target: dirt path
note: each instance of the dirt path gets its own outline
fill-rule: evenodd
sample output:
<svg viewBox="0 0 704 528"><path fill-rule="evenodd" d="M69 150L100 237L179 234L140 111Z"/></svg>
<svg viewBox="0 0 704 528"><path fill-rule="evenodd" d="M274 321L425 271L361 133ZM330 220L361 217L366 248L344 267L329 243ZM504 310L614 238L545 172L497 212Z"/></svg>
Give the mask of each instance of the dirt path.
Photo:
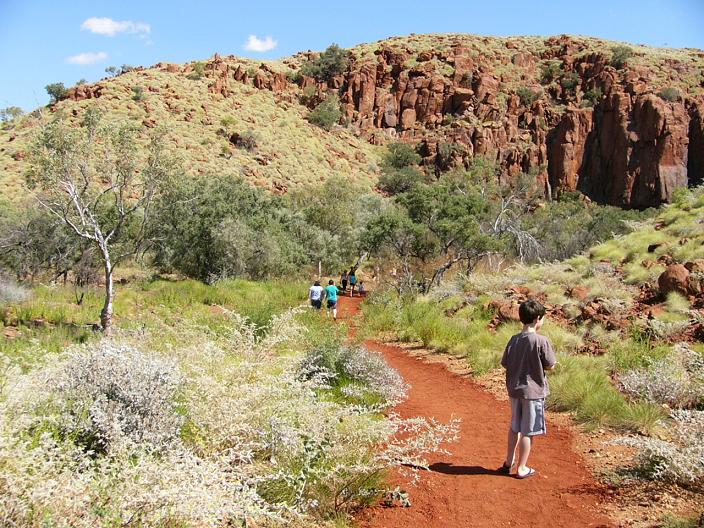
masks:
<svg viewBox="0 0 704 528"><path fill-rule="evenodd" d="M365 341L366 346L383 354L389 363L398 370L410 387L409 398L395 410L403 417L422 415L447 422L453 415L462 419L460 443L448 446L453 455L436 455L429 458L431 472L422 473L420 483L415 489L402 480L397 483L411 492L412 507L380 507L365 510L357 519L362 528L520 527L583 527L614 526L602 512L605 490L591 475L578 455L573 452L570 432L548 421L548 435L536 439L529 464L538 470L537 476L522 480L497 474L495 470L501 465L505 452L506 434L510 416L506 402L500 402L473 382L450 372L441 364L424 362L408 355L401 348L372 341ZM360 299L345 297L340 301L340 318L347 319L359 312Z"/></svg>

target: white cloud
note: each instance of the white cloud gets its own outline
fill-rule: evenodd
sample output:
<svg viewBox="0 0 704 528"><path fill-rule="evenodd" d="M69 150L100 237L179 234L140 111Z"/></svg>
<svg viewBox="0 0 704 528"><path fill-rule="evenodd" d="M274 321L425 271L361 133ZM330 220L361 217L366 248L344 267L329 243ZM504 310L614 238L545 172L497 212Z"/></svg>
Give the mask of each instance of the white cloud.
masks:
<svg viewBox="0 0 704 528"><path fill-rule="evenodd" d="M145 34L149 34L151 30L150 25L144 22L122 21L116 21L106 17L91 17L84 21L81 26L81 30L87 30L94 33L110 36L114 36L119 33Z"/></svg>
<svg viewBox="0 0 704 528"><path fill-rule="evenodd" d="M265 37L264 39L260 39L255 35L250 35L244 47L245 50L257 52L264 52L269 51L277 47L278 42L270 36Z"/></svg>
<svg viewBox="0 0 704 528"><path fill-rule="evenodd" d="M66 58L66 62L71 64L84 65L89 65L105 61L108 57L108 54L104 52L85 52Z"/></svg>

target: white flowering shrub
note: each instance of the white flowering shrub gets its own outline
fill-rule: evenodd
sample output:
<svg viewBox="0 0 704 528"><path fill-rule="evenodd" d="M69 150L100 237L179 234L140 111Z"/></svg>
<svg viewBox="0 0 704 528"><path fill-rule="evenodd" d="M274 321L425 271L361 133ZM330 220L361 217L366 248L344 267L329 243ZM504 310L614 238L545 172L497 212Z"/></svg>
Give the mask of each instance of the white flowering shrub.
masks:
<svg viewBox="0 0 704 528"><path fill-rule="evenodd" d="M367 393L371 392L380 398L380 403L382 407L395 405L404 399L407 391L407 386L397 371L388 365L382 356L363 347L347 346L341 346L336 343L327 343L318 346L308 352L304 357L299 366L299 376L308 380L315 380L321 383L339 387L342 393L354 400L364 400Z"/></svg>
<svg viewBox="0 0 704 528"><path fill-rule="evenodd" d="M75 348L50 365L8 377L0 401L0 526L59 527L133 526L182 526L221 527L246 525L289 526L293 523L313 524L337 512L350 511L382 494L385 474L391 468L424 467L426 454L444 450L444 444L457 438L459 424L379 415L377 407L331 399L329 378L301 375L301 360L291 351L300 340L302 328L286 313L273 321L265 335L254 331L247 320L234 318L232 333L220 341L193 338L186 326L178 328L184 340L158 354L139 351L150 338L142 335ZM337 354L342 374L354 382L345 386L378 393L386 402L397 401L405 388L400 377L377 356L361 349L345 349Z"/></svg>
<svg viewBox="0 0 704 528"><path fill-rule="evenodd" d="M688 485L695 484L701 484L704 480L704 429L704 411L694 410L678 410L672 412L674 426L671 432L672 438L668 440L646 437L619 438L618 443L635 447L639 450L636 461L639 469L653 479Z"/></svg>
<svg viewBox="0 0 704 528"><path fill-rule="evenodd" d="M13 281L0 275L0 305L8 303L20 303L28 299L31 293L25 288Z"/></svg>
<svg viewBox="0 0 704 528"><path fill-rule="evenodd" d="M696 406L704 402L704 358L685 343L680 343L673 348L673 352L664 358L653 362L649 367L632 370L619 377L620 389L632 398L644 400L651 403L664 404L674 408L687 408Z"/></svg>

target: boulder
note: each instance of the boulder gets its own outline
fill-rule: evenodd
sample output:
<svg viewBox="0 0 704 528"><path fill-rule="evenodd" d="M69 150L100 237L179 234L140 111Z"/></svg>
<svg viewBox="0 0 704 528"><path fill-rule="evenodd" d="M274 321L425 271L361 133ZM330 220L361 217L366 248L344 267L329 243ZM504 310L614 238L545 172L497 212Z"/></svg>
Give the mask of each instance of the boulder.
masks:
<svg viewBox="0 0 704 528"><path fill-rule="evenodd" d="M687 295L689 288L689 280L690 272L683 264L670 264L662 274L658 277L658 286L661 294L666 295L671 292L676 292L682 295Z"/></svg>

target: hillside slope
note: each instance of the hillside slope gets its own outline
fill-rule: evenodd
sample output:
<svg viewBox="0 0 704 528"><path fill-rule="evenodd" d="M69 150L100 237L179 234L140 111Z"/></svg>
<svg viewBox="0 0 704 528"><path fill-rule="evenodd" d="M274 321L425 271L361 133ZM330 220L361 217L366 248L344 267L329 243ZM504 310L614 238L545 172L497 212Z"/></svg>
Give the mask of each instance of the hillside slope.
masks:
<svg viewBox="0 0 704 528"><path fill-rule="evenodd" d="M376 182L380 149L342 128L328 132L304 120L308 110L293 98L240 83L231 83L226 97L208 90L212 80L208 76L195 80L187 78L190 68L173 65L157 65L151 68L139 69L90 85L79 86L70 91L70 97L47 109L27 115L0 132L0 186L3 194L15 199L23 195L23 174L32 139L41 124L59 113L76 122L88 107L98 107L104 114L106 122L132 122L140 128L142 139L153 127L164 127L167 131L167 150L182 162L184 169L191 174L226 174L241 175L253 184L278 192L284 192L292 186L319 183L334 175L344 175L369 187ZM250 149L237 146L239 136L251 134L256 145ZM143 94L140 100L135 100L134 87L141 87Z"/></svg>
<svg viewBox="0 0 704 528"><path fill-rule="evenodd" d="M300 75L299 67L317 53L301 53L278 62L263 63L216 55L204 64L203 79L191 80L198 63L182 65L162 64L70 90L69 99L56 105L56 110L78 115L87 105L100 105L111 116L129 118L146 127L163 124L170 130L174 152L180 152L189 172L240 171L252 182L281 192L292 185L321 180L335 172L369 184L375 182L378 157L373 146L398 138L415 143L429 171L439 172L455 165L466 164L476 155L494 159L508 178L521 172L534 174L547 196L578 189L599 202L628 207L647 207L670 201L675 188L704 181L704 51L691 49L680 50L633 46L588 37L484 37L456 34L397 37L353 48L348 70L325 81ZM15 182L22 169L26 138L38 122L29 116L0 136L1 183ZM340 95L345 126L326 133L302 120L308 110L332 91ZM258 137L256 152L234 148L237 136L251 129ZM132 101L135 87L144 88L143 101Z"/></svg>

